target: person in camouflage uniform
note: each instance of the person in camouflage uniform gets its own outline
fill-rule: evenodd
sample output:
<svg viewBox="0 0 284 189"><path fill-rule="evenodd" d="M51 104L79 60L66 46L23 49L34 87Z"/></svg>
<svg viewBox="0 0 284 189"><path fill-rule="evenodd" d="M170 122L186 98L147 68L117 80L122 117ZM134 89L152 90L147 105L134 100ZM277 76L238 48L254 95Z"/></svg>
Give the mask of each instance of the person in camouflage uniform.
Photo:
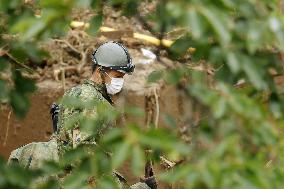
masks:
<svg viewBox="0 0 284 189"><path fill-rule="evenodd" d="M32 143L15 150L11 154L8 163L15 162L28 168L37 168L46 160L52 160L56 161L69 149L75 148L81 144L95 144L99 136L103 134L106 130L115 124L111 121L105 121L98 129L98 135L95 137L87 133L80 130L80 124L76 123L75 127L68 127L68 121L78 114L82 114L89 117L96 117L97 113L97 107L95 106L87 109L83 108L76 108L67 106L63 103L59 103L58 117L53 115L53 118L56 117L56 122L54 127L55 132L52 138L49 142L44 142ZM128 51L122 44L111 41L103 44L92 54L93 66L93 73L90 79L81 84L70 89L64 94L63 99L68 98L76 98L83 102L96 101L103 104L105 108L111 110L113 107L111 96L117 94L122 89L124 80L123 77L126 73L131 74L135 69ZM129 187L132 189L153 189L157 187L155 182L152 178L148 179L146 179Z"/></svg>
<svg viewBox="0 0 284 189"><path fill-rule="evenodd" d="M73 116L80 113L84 116L91 118L95 118L97 114L95 106L91 108L87 109L88 108L81 109L65 106L63 102L59 105L60 109L58 119L56 134L55 136L57 140L58 148L60 155L64 154L68 149L72 149L81 144L87 143L88 144L96 144L96 140L101 136L106 129L111 127L115 124L110 121L106 121L101 125L99 125L97 133L98 133L96 137L93 137L88 133L80 131L80 126L77 122L73 128L73 129L68 128L68 120L72 119ZM87 102L95 102L103 104L107 111L111 111L112 107L112 102L105 99L105 97L108 97L103 85L97 83L90 79L91 80L86 80L83 84L73 87L64 94L63 99L72 98L79 99L81 103Z"/></svg>

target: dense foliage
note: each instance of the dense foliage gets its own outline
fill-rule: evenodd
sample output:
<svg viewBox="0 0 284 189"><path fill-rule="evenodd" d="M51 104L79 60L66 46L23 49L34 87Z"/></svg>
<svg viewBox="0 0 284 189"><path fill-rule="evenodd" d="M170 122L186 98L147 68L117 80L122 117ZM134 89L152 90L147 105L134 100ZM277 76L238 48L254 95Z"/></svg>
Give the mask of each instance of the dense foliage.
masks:
<svg viewBox="0 0 284 189"><path fill-rule="evenodd" d="M115 188L115 182L106 175L130 158L134 175L141 176L146 158L144 149L152 149L152 159L158 164L160 155L176 160L184 160L170 171L156 175L158 179L168 183L179 183L181 188L263 188L284 188L284 142L281 130L284 124L284 110L283 95L280 88L275 85L274 76L283 74L284 26L283 1L277 0L248 1L240 0L178 0L162 0L158 1L156 10L146 15L139 15L138 8L140 1L128 0L93 1L89 0L78 1L72 0L42 0L31 5L25 4L20 0L0 0L0 30L1 34L0 47L0 73L12 73L9 80L0 77L0 100L11 105L17 115L24 116L29 106L27 94L35 90L34 83L21 75L22 71L33 72L24 66L27 62L35 64L48 55L39 49L39 43L50 38L64 35L70 22L70 14L73 7L91 7L97 14L91 21L90 34L96 33L102 21L102 7L106 4L123 10L123 13L130 17L135 16L147 27L151 26L151 32L161 38L168 32L182 28L183 32L168 51L169 55L174 59L179 59L184 62L183 58L190 46L197 49L191 57L193 63L204 59L212 67L217 69L214 76L214 86L206 85L207 74L195 71L183 63L177 63L175 68L150 75L149 81L154 82L162 78L170 85L176 85L178 90L194 101L207 109L207 116L199 122L193 130L192 113L196 109L186 112L187 119L184 123L190 129L191 143L187 144L178 137L178 130L172 118L168 117L164 120L171 126L166 129L154 129L142 130L138 125L130 124L112 130L103 137L99 143L101 147L114 153L110 158L101 148L86 146L69 151L59 163L49 162L41 170L31 171L15 166L7 167L4 161L0 161L0 188L28 188L39 175L52 175L61 173L63 168L71 164L77 164L75 169L62 184L67 188L86 188L86 181L91 174L98 178L97 188ZM96 133L95 125L110 114L100 110L100 120L92 120L82 117L77 118L90 132ZM51 178L42 188L51 188L58 187L57 181ZM240 90L233 87L240 79L245 80L245 87ZM85 106L90 105L72 102L71 106ZM41 17L35 16L35 10L41 12ZM136 115L141 111L128 111Z"/></svg>

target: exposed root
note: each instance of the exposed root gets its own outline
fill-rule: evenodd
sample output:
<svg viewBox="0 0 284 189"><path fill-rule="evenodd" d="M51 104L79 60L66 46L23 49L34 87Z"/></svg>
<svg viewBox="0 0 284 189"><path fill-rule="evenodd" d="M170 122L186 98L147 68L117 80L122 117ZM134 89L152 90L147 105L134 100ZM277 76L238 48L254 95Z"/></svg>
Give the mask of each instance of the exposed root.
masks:
<svg viewBox="0 0 284 189"><path fill-rule="evenodd" d="M54 69L53 74L53 76L56 81L60 81L59 77L60 78L62 79L62 73L64 70L64 75L68 72L72 72L79 73L78 70L79 69L75 66L65 66L67 67L63 67L56 69ZM61 75L61 77L58 76Z"/></svg>
<svg viewBox="0 0 284 189"><path fill-rule="evenodd" d="M156 129L158 126L159 117L160 111L159 102L159 98L157 90L159 89L155 88L148 94L146 94L145 99L145 110L146 112L145 123L148 128L150 124L154 124Z"/></svg>
<svg viewBox="0 0 284 189"><path fill-rule="evenodd" d="M61 79L64 93L66 91L66 87L65 76L65 70L63 67L61 70Z"/></svg>
<svg viewBox="0 0 284 189"><path fill-rule="evenodd" d="M155 122L155 128L158 128L158 124L160 111L159 104L159 98L157 93L157 89L155 87L154 92L155 101L156 107L155 120L154 124Z"/></svg>
<svg viewBox="0 0 284 189"><path fill-rule="evenodd" d="M9 133L10 117L11 119L12 110L10 110L8 114L7 121L7 125L6 129L5 138L3 144L3 146L6 146Z"/></svg>
<svg viewBox="0 0 284 189"><path fill-rule="evenodd" d="M154 114L155 108L154 110L155 98L154 100L153 95L146 95L145 98L145 112L146 110L145 123L146 127L149 128L150 124L154 122Z"/></svg>
<svg viewBox="0 0 284 189"><path fill-rule="evenodd" d="M59 81L59 74L62 74L63 69L64 70L66 74L72 71L79 75L80 74L84 71L83 68L88 62L88 53L90 50L92 46L90 44L89 36L84 31L80 31L76 30L77 31L70 31L69 35L64 39L53 39L54 43L55 41L58 47L59 44L59 48L61 53L56 52L54 59L56 61L60 64L60 68L54 68L53 75L56 81ZM71 56L73 61L73 65L71 66L67 66L70 65L69 59L65 60L62 58L66 57L66 53Z"/></svg>
<svg viewBox="0 0 284 189"><path fill-rule="evenodd" d="M66 44L66 45L76 53L80 54L82 53L78 50L66 40L60 39L54 39L54 41Z"/></svg>

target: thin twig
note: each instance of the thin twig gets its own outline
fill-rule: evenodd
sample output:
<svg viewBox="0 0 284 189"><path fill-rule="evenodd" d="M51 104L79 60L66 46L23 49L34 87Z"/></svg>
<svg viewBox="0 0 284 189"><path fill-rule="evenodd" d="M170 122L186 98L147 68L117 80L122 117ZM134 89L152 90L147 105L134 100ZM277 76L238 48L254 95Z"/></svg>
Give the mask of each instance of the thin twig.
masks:
<svg viewBox="0 0 284 189"><path fill-rule="evenodd" d="M159 105L159 99L157 93L157 89L154 89L154 94L156 105L156 110L155 123L155 127L157 130L158 126L159 116L160 112Z"/></svg>
<svg viewBox="0 0 284 189"><path fill-rule="evenodd" d="M65 69L63 68L61 68L61 78L63 89L64 93L66 89L65 75Z"/></svg>
<svg viewBox="0 0 284 189"><path fill-rule="evenodd" d="M284 75L284 53L282 53L280 54L281 58L281 62L283 75Z"/></svg>
<svg viewBox="0 0 284 189"><path fill-rule="evenodd" d="M7 52L6 51L4 57L8 58L10 60L14 63L28 70L28 72L32 73L36 72L36 71L26 65L21 63L17 60L10 54Z"/></svg>
<svg viewBox="0 0 284 189"><path fill-rule="evenodd" d="M78 50L72 45L67 41L65 40L55 39L53 40L61 43L64 43L69 47L75 52L79 54L80 54L82 53Z"/></svg>
<svg viewBox="0 0 284 189"><path fill-rule="evenodd" d="M158 36L157 32L153 30L152 26L138 13L136 16L137 20L142 24L143 29L145 29L149 31L152 35L157 36Z"/></svg>
<svg viewBox="0 0 284 189"><path fill-rule="evenodd" d="M87 52L84 52L80 55L82 55L81 62L82 63L78 65L77 69L80 74L82 70L82 69L87 63Z"/></svg>
<svg viewBox="0 0 284 189"><path fill-rule="evenodd" d="M10 110L8 114L7 121L7 125L6 129L5 138L3 144L3 146L6 146L9 132L9 125L12 112L12 110Z"/></svg>

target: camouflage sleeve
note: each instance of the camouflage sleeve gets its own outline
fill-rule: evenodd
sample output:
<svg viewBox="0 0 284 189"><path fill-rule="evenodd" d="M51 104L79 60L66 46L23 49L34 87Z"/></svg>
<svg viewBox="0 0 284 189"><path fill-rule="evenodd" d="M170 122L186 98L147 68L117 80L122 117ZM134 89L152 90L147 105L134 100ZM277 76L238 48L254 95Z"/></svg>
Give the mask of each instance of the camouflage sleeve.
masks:
<svg viewBox="0 0 284 189"><path fill-rule="evenodd" d="M58 157L57 144L56 140L53 139L47 142L34 142L21 147L17 149L12 151L10 156L8 160L8 164L17 163L26 168L35 169L40 167L44 161L49 160L58 161Z"/></svg>
<svg viewBox="0 0 284 189"><path fill-rule="evenodd" d="M97 105L92 106L83 108L66 107L61 104L58 122L59 131L58 135L59 141L59 151L66 150L69 148L73 148L83 143L95 143L96 138L92 137L91 133L82 131L80 124L77 122L75 122L71 130L67 125L68 122L76 117L76 115L80 115L89 119L93 119L94 120L98 119L97 109ZM112 107L97 90L93 87L89 85L84 85L84 84L73 88L66 92L63 98L70 97L74 97L84 103L93 102L101 103L107 108L112 108ZM101 133L106 128L110 127L113 123L106 121L100 123L102 124L98 126L97 125L98 131L96 132Z"/></svg>

